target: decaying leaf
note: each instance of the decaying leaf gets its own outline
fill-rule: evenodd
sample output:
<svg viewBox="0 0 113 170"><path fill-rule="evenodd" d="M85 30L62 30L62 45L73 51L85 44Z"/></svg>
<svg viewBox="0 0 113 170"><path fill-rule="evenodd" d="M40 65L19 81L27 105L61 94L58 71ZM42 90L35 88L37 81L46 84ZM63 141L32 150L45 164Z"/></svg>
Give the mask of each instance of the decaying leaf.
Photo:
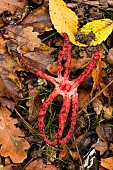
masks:
<svg viewBox="0 0 113 170"><path fill-rule="evenodd" d="M23 20L22 24L25 28L27 26L31 26L35 29L33 30L36 31L40 33L45 32L43 31L48 31L52 29L51 26L52 28L52 24L50 18L48 9L46 5L44 6L42 6L38 8L32 12Z"/></svg>
<svg viewBox="0 0 113 170"><path fill-rule="evenodd" d="M112 47L109 51L108 55L107 56L107 60L109 64L113 65L113 49Z"/></svg>
<svg viewBox="0 0 113 170"><path fill-rule="evenodd" d="M91 99L90 94L90 90L88 89L81 89L79 95L79 109L83 108ZM84 108L84 111L88 109L86 108Z"/></svg>
<svg viewBox="0 0 113 170"><path fill-rule="evenodd" d="M108 106L108 107L103 106L104 114L104 118L108 120L113 118L113 107L112 106Z"/></svg>
<svg viewBox="0 0 113 170"><path fill-rule="evenodd" d="M26 104L29 108L29 113L28 120L32 121L35 120L36 120L37 116L37 114L41 106L42 102L41 101L42 97L37 94L41 91L39 89L35 88L34 88L30 85L28 86L29 94L29 99L27 103Z"/></svg>
<svg viewBox="0 0 113 170"><path fill-rule="evenodd" d="M45 71L47 70L47 66L53 62L54 62L54 60L50 55L51 51L55 51L53 50L55 49L44 47L41 46L37 48L37 51L31 52L29 52L23 55L23 60L24 58L25 62L33 66L33 67L38 69L39 70Z"/></svg>
<svg viewBox="0 0 113 170"><path fill-rule="evenodd" d="M43 0L30 0L33 1L36 5L37 3L37 5L42 3Z"/></svg>
<svg viewBox="0 0 113 170"><path fill-rule="evenodd" d="M8 56L2 56L1 54L0 69L0 96L9 98L13 98L16 101L18 98L19 96L21 99L22 95L22 94L20 90L21 90L21 84L19 80L19 79L15 73L15 68L19 66L18 65L14 60L9 57L11 56L6 55Z"/></svg>
<svg viewBox="0 0 113 170"><path fill-rule="evenodd" d="M108 147L107 142L102 141L98 141L98 142L92 145L93 148L94 146L96 150L100 151L100 155L102 155L107 149L108 151Z"/></svg>
<svg viewBox="0 0 113 170"><path fill-rule="evenodd" d="M107 169L109 170L113 170L113 157L108 157L110 158L101 158L101 166L102 166Z"/></svg>
<svg viewBox="0 0 113 170"><path fill-rule="evenodd" d="M69 153L69 151L66 145L67 144L62 144L61 147L62 149L59 154L59 157L62 161L62 159L66 160L70 160Z"/></svg>
<svg viewBox="0 0 113 170"><path fill-rule="evenodd" d="M56 167L52 165L48 165L44 164L42 159L38 159L32 162L28 165L26 166L25 170L36 170L34 169L41 170L51 170L49 169L55 170L59 170L59 168L56 168Z"/></svg>
<svg viewBox="0 0 113 170"><path fill-rule="evenodd" d="M49 11L52 22L55 28L59 33L63 33L63 32L67 33L70 38L70 41L74 44L79 46L83 46L85 45L81 44L80 43L75 41L75 35L78 29L78 17L76 15L71 9L67 8L66 3L62 0L49 0Z"/></svg>
<svg viewBox="0 0 113 170"><path fill-rule="evenodd" d="M113 29L113 21L110 19L102 19L100 20L95 20L93 21L88 23L82 27L80 31L85 34L90 34L88 33L93 32L95 35L95 39L91 41L90 45L93 46L91 45L96 46L98 44L100 44L108 38L108 37L111 33Z"/></svg>
<svg viewBox="0 0 113 170"><path fill-rule="evenodd" d="M96 131L99 137L102 141L112 142L113 138L112 133L112 126L106 125L108 124L101 123L101 126L97 126L96 129Z"/></svg>
<svg viewBox="0 0 113 170"><path fill-rule="evenodd" d="M18 43L18 44L20 47L20 48L25 45L26 46L32 51L33 51L35 47L39 47L41 43L41 41L37 36L40 34L37 32L33 32L33 27L29 26L30 27L23 28L19 34L16 39L17 39Z"/></svg>
<svg viewBox="0 0 113 170"><path fill-rule="evenodd" d="M95 70L92 71L93 82L94 80L93 87L91 93L91 97L92 97L94 90L97 89L100 91L101 87L101 85L100 85L102 82L103 77L107 76L106 75L105 71L102 69L104 68L108 67L107 66L105 62L100 59L99 60L97 64L97 67L93 69Z"/></svg>
<svg viewBox="0 0 113 170"><path fill-rule="evenodd" d="M8 11L12 13L13 15L17 8L18 9L24 9L24 8L27 4L27 0L20 0L22 1L14 0L0 0L0 14L4 12L4 11Z"/></svg>
<svg viewBox="0 0 113 170"><path fill-rule="evenodd" d="M100 99L96 98L92 103L92 106L97 115L101 115L100 114L103 108L102 101Z"/></svg>
<svg viewBox="0 0 113 170"><path fill-rule="evenodd" d="M0 142L1 147L0 150L0 155L4 157L6 157L10 156L10 157L14 163L19 163L23 162L23 161L27 156L25 150L29 148L30 146L26 139L24 139L24 132L18 128L15 127L15 124L19 123L18 122L17 120L10 117L11 113L7 108L5 108L1 107L0 110Z"/></svg>
<svg viewBox="0 0 113 170"><path fill-rule="evenodd" d="M53 62L53 63L48 65L47 68L47 69L51 74L56 75L57 75L57 62Z"/></svg>

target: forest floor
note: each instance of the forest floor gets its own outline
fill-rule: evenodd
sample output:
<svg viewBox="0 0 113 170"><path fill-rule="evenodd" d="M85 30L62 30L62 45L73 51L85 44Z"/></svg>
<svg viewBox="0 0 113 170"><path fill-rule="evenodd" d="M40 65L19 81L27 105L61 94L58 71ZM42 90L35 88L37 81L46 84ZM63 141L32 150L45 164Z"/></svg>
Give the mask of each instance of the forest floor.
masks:
<svg viewBox="0 0 113 170"><path fill-rule="evenodd" d="M113 170L113 87L113 32L108 37L100 46L101 52L101 56L92 73L82 82L78 88L78 117L73 134L68 142L53 146L46 144L41 135L37 126L37 117L41 106L54 89L54 85L50 82L32 73L32 67L33 67L53 77L57 77L57 65L58 53L62 48L64 43L64 39L55 29L51 21L49 14L49 8L48 1L36 0L23 0L20 2L17 0L10 0L10 3L6 0L0 2L0 31L1 29L0 38L0 146L0 170L51 170L49 169L58 170ZM108 0L65 0L66 6L76 13L79 23L79 28L81 28L87 23L96 20L108 19L113 20L113 2ZM71 44L71 54L72 58L70 80L74 80L80 75L87 65L96 50L96 47L91 47L89 42L92 40L92 33L87 39L78 32L77 36L79 41L82 43L86 43L90 46L83 48ZM63 100L61 95L58 95L50 104L50 106L44 119L45 123L45 132L46 136L50 141L54 141L56 138L58 130L58 118L61 107L62 109ZM68 117L63 134L63 138L67 133L70 128L71 108L70 109ZM23 59L28 65L20 63L18 58L21 54ZM62 63L63 71L65 70L65 56ZM29 66L31 69L25 69Z"/></svg>

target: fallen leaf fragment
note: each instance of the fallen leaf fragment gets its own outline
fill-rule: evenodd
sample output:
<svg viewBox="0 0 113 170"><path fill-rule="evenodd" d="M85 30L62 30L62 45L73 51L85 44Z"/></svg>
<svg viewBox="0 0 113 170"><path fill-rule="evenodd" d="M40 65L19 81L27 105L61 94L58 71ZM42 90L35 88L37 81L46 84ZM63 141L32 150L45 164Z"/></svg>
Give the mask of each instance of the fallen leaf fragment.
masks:
<svg viewBox="0 0 113 170"><path fill-rule="evenodd" d="M22 97L21 88L21 84L18 77L17 76L15 72L15 70L18 66L18 65L12 58L11 60L11 56L7 55L5 56L1 55L0 66L0 96L9 98L13 98L16 102L17 101L19 97L20 98Z"/></svg>
<svg viewBox="0 0 113 170"><path fill-rule="evenodd" d="M32 1L36 4L38 5L42 3L43 0L30 0Z"/></svg>
<svg viewBox="0 0 113 170"><path fill-rule="evenodd" d="M101 166L102 166L107 169L109 170L113 170L113 157L108 157L110 158L102 158L101 161Z"/></svg>
<svg viewBox="0 0 113 170"><path fill-rule="evenodd" d="M0 0L0 14L4 12L4 11L8 11L12 13L13 15L14 13L17 9L24 9L24 8L27 4L27 0L20 0L22 1L14 0Z"/></svg>
<svg viewBox="0 0 113 170"><path fill-rule="evenodd" d="M26 46L31 50L29 51L33 51L35 47L39 47L41 43L41 41L37 36L40 34L37 32L33 32L33 27L29 26L30 27L23 28L19 34L18 35L16 39L17 39L18 43L18 44L20 47L20 48L25 45Z"/></svg>
<svg viewBox="0 0 113 170"><path fill-rule="evenodd" d="M107 76L106 75L105 71L102 69L104 68L108 67L107 66L105 62L100 59L99 60L97 64L97 67L93 69L95 70L92 71L93 82L94 80L93 87L91 93L91 98L93 94L94 89L95 90L96 90L100 91L101 87L101 82L102 84L103 77Z"/></svg>
<svg viewBox="0 0 113 170"><path fill-rule="evenodd" d="M109 51L108 55L107 56L107 62L112 65L113 65L113 49L112 47Z"/></svg>
<svg viewBox="0 0 113 170"><path fill-rule="evenodd" d="M23 131L18 128L16 128L15 124L16 124L19 122L15 119L10 117L11 113L7 108L1 107L0 110L0 142L1 147L0 150L0 155L4 157L10 157L14 163L20 163L24 161L27 157L27 152L26 154L25 150L29 149L30 146L26 139L24 137L25 135Z"/></svg>
<svg viewBox="0 0 113 170"><path fill-rule="evenodd" d="M97 115L100 115L101 111L102 111L103 107L101 100L100 101L97 97L92 103L92 106Z"/></svg>
<svg viewBox="0 0 113 170"><path fill-rule="evenodd" d="M26 170L36 170L34 169L39 170L51 170L49 169L55 170L59 170L59 168L56 168L56 167L52 165L48 165L44 164L42 159L38 159L32 162L28 165L27 166L25 169Z"/></svg>
<svg viewBox="0 0 113 170"><path fill-rule="evenodd" d="M28 85L29 98L30 98L26 104L29 108L29 112L28 119L29 120L31 121L36 120L37 116L37 114L42 104L41 100L42 98L42 97L38 95L40 91L39 89L35 88L30 85Z"/></svg>
<svg viewBox="0 0 113 170"><path fill-rule="evenodd" d="M104 114L104 118L108 120L112 119L113 117L113 107L112 106L108 106L108 107L103 106Z"/></svg>
<svg viewBox="0 0 113 170"><path fill-rule="evenodd" d="M92 145L92 148L93 146L96 150L100 151L100 155L102 155L107 149L108 151L108 147L107 142L99 141L98 142Z"/></svg>
<svg viewBox="0 0 113 170"><path fill-rule="evenodd" d="M40 33L43 33L44 31L48 31L52 29L51 26L52 28L52 24L50 18L48 9L46 5L44 6L42 6L38 8L32 12L23 20L22 25L25 27L31 26L35 29L33 30L36 31Z"/></svg>
<svg viewBox="0 0 113 170"><path fill-rule="evenodd" d="M81 44L75 40L75 35L78 29L78 18L76 14L70 9L66 6L66 3L62 0L49 0L49 11L52 22L55 28L59 33L63 33L63 32L67 33L69 37L71 42L76 45L80 46L84 46L85 45Z"/></svg>
<svg viewBox="0 0 113 170"><path fill-rule="evenodd" d="M24 58L25 62L33 66L33 67L39 69L37 70L46 71L48 66L48 65L54 62L54 58L50 56L51 51L54 51L54 49L51 50L51 48L46 48L48 47L43 48L44 46L43 47L41 46L37 48L37 51L33 52L29 52L23 55L23 60Z"/></svg>
<svg viewBox="0 0 113 170"><path fill-rule="evenodd" d="M91 45L96 46L98 44L100 44L108 38L108 37L111 33L113 29L113 21L110 19L102 19L100 20L95 20L93 21L88 23L82 27L80 31L85 34L90 34L88 33L93 32L95 35L95 39L91 41L90 45L93 46Z"/></svg>
<svg viewBox="0 0 113 170"><path fill-rule="evenodd" d="M81 89L79 95L79 103L78 101L79 105L79 109L83 108L91 99L90 95L90 91L87 87L87 89ZM84 111L86 109L87 111L87 108L84 108Z"/></svg>
<svg viewBox="0 0 113 170"><path fill-rule="evenodd" d="M112 136L113 138L112 133L112 129L113 131L112 126L106 125L108 124L101 123L101 126L97 126L96 129L96 131L100 139L105 142L106 141L110 143L111 141L112 143Z"/></svg>

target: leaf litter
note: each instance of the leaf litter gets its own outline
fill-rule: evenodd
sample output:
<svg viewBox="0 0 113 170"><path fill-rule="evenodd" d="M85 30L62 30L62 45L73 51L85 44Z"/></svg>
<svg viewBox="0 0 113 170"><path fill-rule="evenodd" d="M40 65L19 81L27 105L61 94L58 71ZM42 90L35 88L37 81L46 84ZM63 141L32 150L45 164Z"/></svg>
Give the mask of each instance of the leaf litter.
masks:
<svg viewBox="0 0 113 170"><path fill-rule="evenodd" d="M26 69L21 67L17 59L18 53L23 52L24 59L27 63L44 72L49 72L49 74L57 75L57 71L56 64L58 52L61 48L63 43L63 38L58 33L66 32L70 37L72 44L72 52L75 51L72 55L72 66L70 79L76 78L86 66L94 52L92 47L89 53L87 53L87 48L83 48L88 45L97 45L104 41L106 46L108 45L109 53L104 52L104 53L93 72L84 82L79 88L79 109L81 109L97 94L111 82L113 78L112 69L112 41L111 37L108 44L108 37L112 31L112 17L106 16L106 10L102 10L105 4L109 7L111 7L109 2L102 3L100 0L95 6L94 1L86 1L81 3L73 1L74 4L73 11L65 6L72 2L59 0L56 8L52 6L57 2L50 0L48 5L47 1L37 1L33 0L29 1L15 2L6 0L0 2L2 7L0 13L1 13L0 24L1 31L0 46L0 70L1 74L0 79L0 84L1 120L0 124L2 132L3 126L5 130L3 133L4 135L1 141L1 148L0 152L1 158L1 168L7 168L16 169L25 167L25 169L32 169L36 168L47 169L72 169L89 168L89 167L97 169L97 162L100 162L100 165L108 169L113 169L111 162L112 162L113 149L112 145L113 141L112 136L112 118L113 98L112 85L102 92L99 97L83 110L83 114L79 116L73 136L70 141L65 144L65 146L56 147L53 155L50 146L49 147L43 142L41 137L31 133L23 124L20 118L13 112L15 105L24 119L38 132L36 124L37 124L37 113L42 103L49 94L49 88L53 89L53 85L48 82L42 86L38 83L38 78L30 73L26 71ZM48 109L48 114L45 118L45 122L50 121L46 128L47 135L54 136L56 135L57 119L57 113L62 104L62 100L59 95L53 102L51 108ZM65 71L65 57L62 62ZM85 135L86 130L90 132L89 135ZM89 160L89 164L86 165L85 160ZM75 17L74 24L72 19L72 15ZM86 23L86 19L93 22ZM7 146L5 138L9 141ZM96 154L92 155L94 148ZM83 37L86 37L85 41L82 41ZM27 12L25 7L28 3ZM80 47L75 47L73 44L75 44ZM35 161L30 160L35 157ZM30 145L26 139L29 139ZM33 153L37 152L38 156ZM92 153L88 151L92 149ZM70 127L66 126L67 130ZM45 39L44 43L41 42ZM12 146L12 152L10 149ZM100 151L96 153L96 150ZM91 160L93 163L90 164ZM32 150L29 149L30 146ZM41 149L42 155L40 152Z"/></svg>

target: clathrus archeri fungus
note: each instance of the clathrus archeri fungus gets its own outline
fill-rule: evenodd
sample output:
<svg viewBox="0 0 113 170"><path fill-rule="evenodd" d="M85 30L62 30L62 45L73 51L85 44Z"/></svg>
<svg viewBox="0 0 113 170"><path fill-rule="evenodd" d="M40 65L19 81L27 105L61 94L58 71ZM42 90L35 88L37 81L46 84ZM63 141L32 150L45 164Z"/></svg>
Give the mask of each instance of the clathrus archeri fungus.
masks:
<svg viewBox="0 0 113 170"><path fill-rule="evenodd" d="M69 38L66 33L61 34L64 36L64 43L63 48L61 51L60 50L58 55L57 70L57 78L51 76L43 72L24 62L22 58L22 52L20 56L19 55L19 60L22 66L32 73L40 77L49 81L54 84L55 88L42 105L38 113L38 125L39 131L42 136L43 140L48 144L53 146L67 142L70 138L74 129L78 115L77 116L78 102L78 96L77 89L79 85L83 82L85 78L87 78L94 68L100 56L100 49L98 45L97 47L97 51L94 53L92 58L85 69L79 77L74 80L69 80L70 73L71 67L71 47ZM49 107L52 102L58 95L61 95L63 98L63 102L62 107L59 114L59 125L58 130L57 137L58 138L53 141L49 141L46 136L44 130L45 126L44 119L47 111ZM62 137L65 125L68 116L69 110L70 112L70 107L72 108L71 119L70 127L68 132L66 136L63 139ZM65 71L63 77L62 74L63 68L62 64L62 60L64 56L66 59L66 66Z"/></svg>

